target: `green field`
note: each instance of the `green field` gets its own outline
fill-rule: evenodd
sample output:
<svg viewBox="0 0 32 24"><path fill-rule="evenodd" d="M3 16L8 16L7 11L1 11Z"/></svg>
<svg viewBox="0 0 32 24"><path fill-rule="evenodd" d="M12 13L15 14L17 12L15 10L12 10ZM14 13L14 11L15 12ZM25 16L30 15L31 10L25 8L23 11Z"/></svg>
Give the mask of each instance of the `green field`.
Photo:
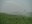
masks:
<svg viewBox="0 0 32 24"><path fill-rule="evenodd" d="M0 24L32 24L32 17L24 17L21 15L22 16L14 15L9 15L4 13L0 13Z"/></svg>

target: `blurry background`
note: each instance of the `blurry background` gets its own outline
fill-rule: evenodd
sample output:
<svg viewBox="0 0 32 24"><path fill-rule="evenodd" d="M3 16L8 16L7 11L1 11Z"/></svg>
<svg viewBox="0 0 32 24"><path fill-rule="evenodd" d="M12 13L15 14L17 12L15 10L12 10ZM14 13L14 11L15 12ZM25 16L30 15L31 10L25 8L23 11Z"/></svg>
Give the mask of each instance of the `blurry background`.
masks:
<svg viewBox="0 0 32 24"><path fill-rule="evenodd" d="M0 8L1 11L0 12L4 12L10 14L21 15L25 15L23 14L31 16L30 15L30 14L32 11L32 0L0 0L0 6L1 10Z"/></svg>
<svg viewBox="0 0 32 24"><path fill-rule="evenodd" d="M32 24L32 0L0 0L0 24ZM24 17L23 18L23 16L24 16ZM28 17L27 18L27 16L28 16ZM29 18L29 16L30 16L30 17Z"/></svg>

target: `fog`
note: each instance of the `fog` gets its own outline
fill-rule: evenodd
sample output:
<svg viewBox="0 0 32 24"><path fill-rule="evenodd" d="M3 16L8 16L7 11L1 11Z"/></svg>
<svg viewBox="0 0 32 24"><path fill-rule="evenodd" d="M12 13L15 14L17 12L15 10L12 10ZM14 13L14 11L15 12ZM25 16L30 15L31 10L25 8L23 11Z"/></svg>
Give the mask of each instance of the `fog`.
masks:
<svg viewBox="0 0 32 24"><path fill-rule="evenodd" d="M31 1L29 0L4 0L0 3L2 4L1 11L2 12L4 12L10 14L20 14L25 15L23 14L27 15L27 12L31 12Z"/></svg>

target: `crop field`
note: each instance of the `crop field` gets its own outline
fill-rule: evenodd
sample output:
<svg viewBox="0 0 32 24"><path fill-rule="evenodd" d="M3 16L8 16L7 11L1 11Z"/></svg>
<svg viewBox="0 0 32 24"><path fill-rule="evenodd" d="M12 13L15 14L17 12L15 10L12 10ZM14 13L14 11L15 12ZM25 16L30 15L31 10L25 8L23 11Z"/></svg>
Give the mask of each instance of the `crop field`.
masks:
<svg viewBox="0 0 32 24"><path fill-rule="evenodd" d="M13 15L9 15L4 13L0 13L0 24L32 24L32 17L24 17L21 15L22 16Z"/></svg>

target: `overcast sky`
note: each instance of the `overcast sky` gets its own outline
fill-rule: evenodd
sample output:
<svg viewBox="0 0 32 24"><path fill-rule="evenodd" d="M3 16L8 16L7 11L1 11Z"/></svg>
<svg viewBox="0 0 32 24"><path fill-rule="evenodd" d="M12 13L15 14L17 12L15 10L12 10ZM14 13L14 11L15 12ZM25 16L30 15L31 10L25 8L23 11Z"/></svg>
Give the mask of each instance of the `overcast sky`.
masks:
<svg viewBox="0 0 32 24"><path fill-rule="evenodd" d="M31 1L29 0L3 0L2 5L2 9L1 10L5 12L24 12L24 8L26 12L31 12Z"/></svg>

